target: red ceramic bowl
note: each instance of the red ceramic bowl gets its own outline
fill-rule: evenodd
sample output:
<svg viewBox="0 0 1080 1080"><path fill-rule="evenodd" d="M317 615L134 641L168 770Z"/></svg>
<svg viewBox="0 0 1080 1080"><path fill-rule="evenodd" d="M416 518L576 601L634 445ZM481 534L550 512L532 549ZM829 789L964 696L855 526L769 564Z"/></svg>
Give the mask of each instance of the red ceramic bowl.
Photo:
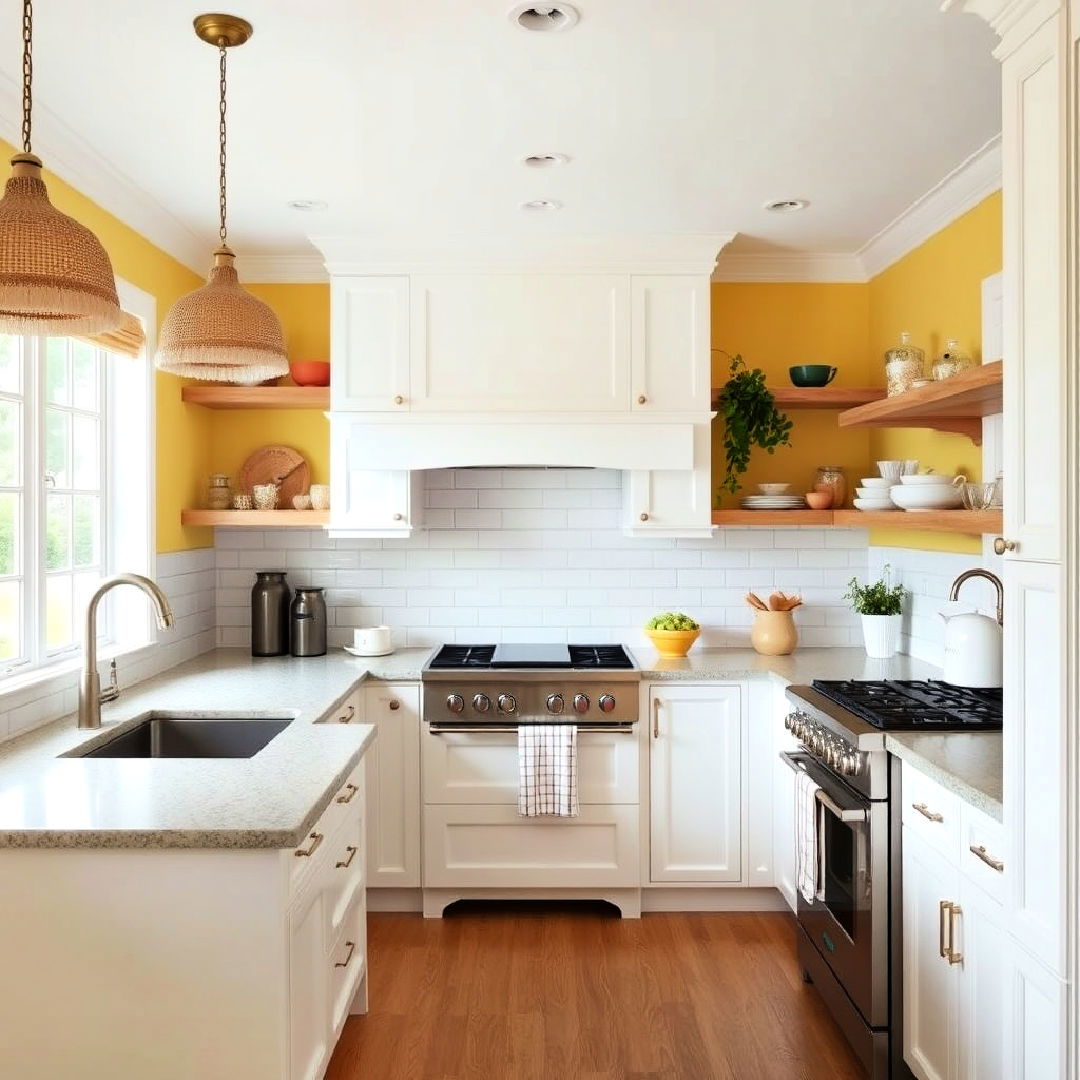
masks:
<svg viewBox="0 0 1080 1080"><path fill-rule="evenodd" d="M312 360L298 360L290 363L290 373L294 382L300 386L310 386L325 387L330 385L330 364L324 361Z"/></svg>

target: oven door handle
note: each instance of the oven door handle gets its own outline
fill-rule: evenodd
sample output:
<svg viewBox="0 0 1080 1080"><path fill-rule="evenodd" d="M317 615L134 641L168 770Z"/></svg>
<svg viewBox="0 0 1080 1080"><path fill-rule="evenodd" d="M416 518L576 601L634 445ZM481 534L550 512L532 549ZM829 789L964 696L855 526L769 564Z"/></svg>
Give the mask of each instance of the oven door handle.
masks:
<svg viewBox="0 0 1080 1080"><path fill-rule="evenodd" d="M822 789L818 788L815 793L815 800L823 807L843 822L865 822L867 818L867 811L862 808L843 809Z"/></svg>
<svg viewBox="0 0 1080 1080"><path fill-rule="evenodd" d="M510 725L477 725L473 726L451 725L439 725L429 722L428 729L430 734L438 735L449 734L478 734L501 733L516 734L521 727L536 726L546 726L541 723L533 725L528 724ZM567 723L551 725L565 727L576 726L580 733L599 733L634 734L635 727L633 723L619 724L574 725Z"/></svg>

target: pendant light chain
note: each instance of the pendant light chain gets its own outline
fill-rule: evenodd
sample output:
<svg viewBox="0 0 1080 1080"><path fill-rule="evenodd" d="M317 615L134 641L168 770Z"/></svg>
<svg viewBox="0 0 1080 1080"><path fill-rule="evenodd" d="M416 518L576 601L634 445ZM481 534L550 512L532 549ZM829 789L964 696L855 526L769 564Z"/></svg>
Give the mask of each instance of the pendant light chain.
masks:
<svg viewBox="0 0 1080 1080"><path fill-rule="evenodd" d="M33 63L32 58L32 0L24 0L23 5L22 36L23 47L22 64L22 143L23 151L28 154L31 152L32 92Z"/></svg>
<svg viewBox="0 0 1080 1080"><path fill-rule="evenodd" d="M226 84L227 44L224 38L218 40L219 50L219 235L222 246L226 246L227 231L226 224L227 201L226 194Z"/></svg>

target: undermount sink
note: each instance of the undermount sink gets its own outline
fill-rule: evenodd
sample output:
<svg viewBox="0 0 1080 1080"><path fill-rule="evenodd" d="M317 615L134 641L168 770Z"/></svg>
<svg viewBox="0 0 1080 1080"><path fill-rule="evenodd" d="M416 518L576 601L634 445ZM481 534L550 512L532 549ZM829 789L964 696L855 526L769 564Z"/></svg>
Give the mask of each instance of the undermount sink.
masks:
<svg viewBox="0 0 1080 1080"><path fill-rule="evenodd" d="M135 758L252 758L293 721L282 718L188 718L160 715L150 717L106 742L78 756L85 757Z"/></svg>

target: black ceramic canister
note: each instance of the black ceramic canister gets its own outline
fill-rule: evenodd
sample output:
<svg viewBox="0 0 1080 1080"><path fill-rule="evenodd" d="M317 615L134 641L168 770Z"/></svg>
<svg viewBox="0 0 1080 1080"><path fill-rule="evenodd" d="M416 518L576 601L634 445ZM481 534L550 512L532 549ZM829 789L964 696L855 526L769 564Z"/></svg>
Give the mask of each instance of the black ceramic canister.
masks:
<svg viewBox="0 0 1080 1080"><path fill-rule="evenodd" d="M251 650L252 655L261 657L286 655L290 652L289 613L291 593L284 571L256 571L256 581L252 589L251 600L252 607Z"/></svg>

